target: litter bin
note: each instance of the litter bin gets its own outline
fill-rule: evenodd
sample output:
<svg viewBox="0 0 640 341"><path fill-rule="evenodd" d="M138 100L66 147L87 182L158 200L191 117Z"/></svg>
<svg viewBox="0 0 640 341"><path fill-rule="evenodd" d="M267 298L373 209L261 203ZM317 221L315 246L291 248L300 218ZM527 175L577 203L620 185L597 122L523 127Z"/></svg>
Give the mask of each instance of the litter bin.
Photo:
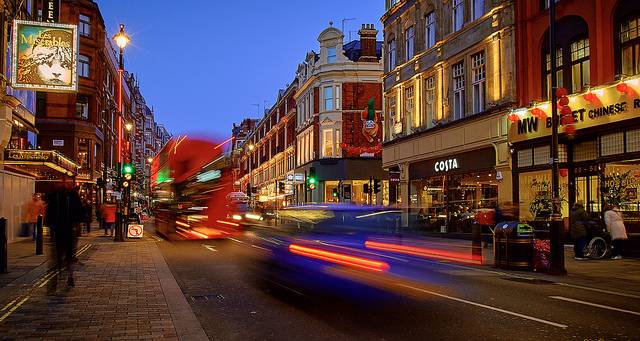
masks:
<svg viewBox="0 0 640 341"><path fill-rule="evenodd" d="M532 270L533 249L534 229L530 225L515 221L497 223L494 233L494 265L499 268L517 270Z"/></svg>

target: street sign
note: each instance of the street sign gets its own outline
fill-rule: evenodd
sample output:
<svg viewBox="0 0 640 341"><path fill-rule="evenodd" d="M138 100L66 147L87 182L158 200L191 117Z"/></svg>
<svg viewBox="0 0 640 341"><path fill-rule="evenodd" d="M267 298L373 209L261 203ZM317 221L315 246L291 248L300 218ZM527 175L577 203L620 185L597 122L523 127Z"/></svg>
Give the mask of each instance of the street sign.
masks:
<svg viewBox="0 0 640 341"><path fill-rule="evenodd" d="M143 225L139 224L129 224L127 228L127 238L142 238L143 236Z"/></svg>
<svg viewBox="0 0 640 341"><path fill-rule="evenodd" d="M53 140L52 141L52 145L55 146L64 146L64 140L59 140L55 139Z"/></svg>
<svg viewBox="0 0 640 341"><path fill-rule="evenodd" d="M121 199L122 195L122 193L118 191L114 191L110 194L114 197L119 200Z"/></svg>

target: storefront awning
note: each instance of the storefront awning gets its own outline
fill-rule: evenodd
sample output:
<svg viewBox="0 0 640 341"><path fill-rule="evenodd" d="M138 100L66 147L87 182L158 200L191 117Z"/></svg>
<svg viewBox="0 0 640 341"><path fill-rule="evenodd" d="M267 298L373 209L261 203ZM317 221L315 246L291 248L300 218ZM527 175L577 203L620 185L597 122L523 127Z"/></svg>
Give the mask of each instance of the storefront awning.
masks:
<svg viewBox="0 0 640 341"><path fill-rule="evenodd" d="M49 150L32 150L6 149L4 155L4 164L7 169L32 176L37 180L56 180L60 179L64 176L68 176L72 177L77 175L79 166L75 163L58 152Z"/></svg>

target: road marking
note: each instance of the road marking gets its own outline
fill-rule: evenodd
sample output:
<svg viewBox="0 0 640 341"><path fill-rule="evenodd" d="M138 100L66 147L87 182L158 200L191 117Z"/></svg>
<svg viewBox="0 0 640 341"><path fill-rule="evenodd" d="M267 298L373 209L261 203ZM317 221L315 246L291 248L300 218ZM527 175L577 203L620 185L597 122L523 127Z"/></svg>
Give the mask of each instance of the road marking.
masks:
<svg viewBox="0 0 640 341"><path fill-rule="evenodd" d="M575 303L591 306L600 308L605 309L621 312L630 314L640 316L640 312L632 311L624 309L608 306L595 303L578 300L560 296L549 296L549 298Z"/></svg>
<svg viewBox="0 0 640 341"><path fill-rule="evenodd" d="M559 282L557 282L553 284L575 288L586 290L603 293L613 295L632 298L636 299L640 299L640 296L632 294L617 292L601 289L582 286Z"/></svg>
<svg viewBox="0 0 640 341"><path fill-rule="evenodd" d="M2 316L0 318L0 322L1 322L14 312L14 311L27 301L30 297L31 296L27 296L14 306Z"/></svg>
<svg viewBox="0 0 640 341"><path fill-rule="evenodd" d="M507 310L483 304L439 293L415 287L409 285L401 284L397 284L400 286L418 291L432 295L467 304L491 310L514 316L525 319L565 329L569 327L564 324L557 323L550 321L530 316Z"/></svg>
<svg viewBox="0 0 640 341"><path fill-rule="evenodd" d="M270 250L266 248L253 244L250 245L253 247L261 250L270 252Z"/></svg>
<svg viewBox="0 0 640 341"><path fill-rule="evenodd" d="M149 236L157 242L162 242L163 240L163 239L153 234L148 234Z"/></svg>
<svg viewBox="0 0 640 341"><path fill-rule="evenodd" d="M4 311L5 310L15 303L18 299L19 298L17 298L13 300L3 307L0 311Z"/></svg>
<svg viewBox="0 0 640 341"><path fill-rule="evenodd" d="M213 246L205 244L201 244L203 247L211 251L216 252L219 250L216 250Z"/></svg>
<svg viewBox="0 0 640 341"><path fill-rule="evenodd" d="M56 271L51 273L46 276L43 279L41 283L38 287L41 288L45 286L52 278L58 275L61 271L62 270L58 270Z"/></svg>
<svg viewBox="0 0 640 341"><path fill-rule="evenodd" d="M244 244L246 243L242 241L231 237L229 237L227 238L237 243Z"/></svg>

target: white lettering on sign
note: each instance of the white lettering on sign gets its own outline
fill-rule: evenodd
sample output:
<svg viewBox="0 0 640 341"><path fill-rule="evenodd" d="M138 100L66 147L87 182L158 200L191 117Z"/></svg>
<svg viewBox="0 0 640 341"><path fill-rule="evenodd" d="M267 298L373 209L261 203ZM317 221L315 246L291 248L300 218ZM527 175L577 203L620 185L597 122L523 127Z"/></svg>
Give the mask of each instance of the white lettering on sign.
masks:
<svg viewBox="0 0 640 341"><path fill-rule="evenodd" d="M435 172L447 172L454 169L458 169L459 167L457 159L449 159L447 160L437 161L434 166Z"/></svg>

